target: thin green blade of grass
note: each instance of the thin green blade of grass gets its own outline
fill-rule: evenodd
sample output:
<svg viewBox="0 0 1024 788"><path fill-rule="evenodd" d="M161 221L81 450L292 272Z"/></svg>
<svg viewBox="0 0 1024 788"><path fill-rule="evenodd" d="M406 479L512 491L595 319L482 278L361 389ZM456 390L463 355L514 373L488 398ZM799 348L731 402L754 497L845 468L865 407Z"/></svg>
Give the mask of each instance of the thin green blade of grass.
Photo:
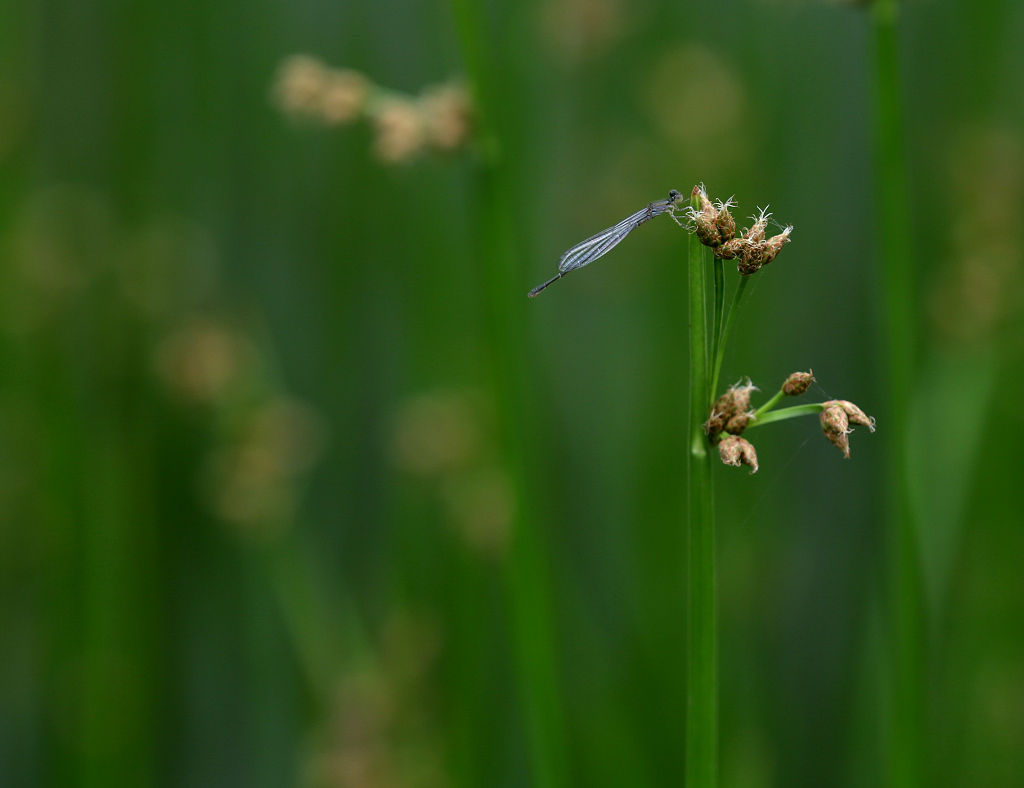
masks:
<svg viewBox="0 0 1024 788"><path fill-rule="evenodd" d="M536 520L530 458L538 456L529 443L536 420L532 413L530 392L526 389L526 321L522 279L518 274L512 218L512 179L508 164L503 163L498 128L506 129L497 119L503 89L498 89L499 70L493 61L495 53L479 6L469 0L451 1L475 105L480 158L476 204L477 245L484 263L480 266L486 311L490 372L498 405L502 451L515 490L516 504L506 578L512 623L513 654L517 668L533 770L533 784L545 788L555 788L569 784L562 702L559 693L551 583L546 547Z"/></svg>
<svg viewBox="0 0 1024 788"><path fill-rule="evenodd" d="M711 458L704 429L710 395L706 297L707 279L704 246L694 233L689 238L690 441L689 450L688 604L687 629L688 636L685 786L689 788L713 788L717 783L718 735L717 714L717 612L715 562L715 542L711 470ZM692 205L699 210L700 204L695 195Z"/></svg>
<svg viewBox="0 0 1024 788"><path fill-rule="evenodd" d="M896 0L876 0L871 12L874 53L874 146L878 258L883 310L886 377L892 430L888 430L888 507L887 526L889 617L891 650L889 718L885 729L887 739L888 783L895 788L914 788L922 784L923 666L923 590L919 548L909 500L906 447L910 383L915 370L916 322L916 300L909 229L909 201L903 127Z"/></svg>

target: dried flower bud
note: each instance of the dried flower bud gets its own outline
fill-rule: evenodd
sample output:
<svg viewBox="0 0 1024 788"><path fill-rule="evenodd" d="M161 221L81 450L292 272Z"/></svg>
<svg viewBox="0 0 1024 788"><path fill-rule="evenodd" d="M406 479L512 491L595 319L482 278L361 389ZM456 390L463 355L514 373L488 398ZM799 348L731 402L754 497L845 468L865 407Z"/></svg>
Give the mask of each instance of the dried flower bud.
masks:
<svg viewBox="0 0 1024 788"><path fill-rule="evenodd" d="M756 451L752 444L744 439L740 438L741 446L741 462L751 468L751 475L757 472L758 468L758 461Z"/></svg>
<svg viewBox="0 0 1024 788"><path fill-rule="evenodd" d="M727 426L734 418L744 416L750 409L750 400L751 392L757 388L748 380L744 385L742 381L732 386L722 395L717 399L711 410L710 416L703 426L705 432L713 441L717 435L723 431L733 432L735 430L737 434L745 429L748 420L737 420L731 429Z"/></svg>
<svg viewBox="0 0 1024 788"><path fill-rule="evenodd" d="M767 243L763 241L753 242L744 242L739 264L738 262L738 270L741 275L748 276L753 274L762 267L767 249Z"/></svg>
<svg viewBox="0 0 1024 788"><path fill-rule="evenodd" d="M756 452L753 446L746 440L737 436L731 435L721 441L719 448L720 458L724 464L738 467L743 464L747 465L752 468L751 474L756 473L758 469L758 464Z"/></svg>
<svg viewBox="0 0 1024 788"><path fill-rule="evenodd" d="M713 413L719 413L727 420L736 414L744 412L749 409L751 392L758 389L748 379L747 382L740 381L732 386L719 397L712 409Z"/></svg>
<svg viewBox="0 0 1024 788"><path fill-rule="evenodd" d="M806 392L815 379L811 370L807 372L797 372L793 373L787 378L782 387L783 394L787 396L799 396Z"/></svg>
<svg viewBox="0 0 1024 788"><path fill-rule="evenodd" d="M703 429L706 435L713 441L716 439L718 434L724 431L727 418L729 418L728 414L718 410L717 405L713 409L708 419L703 425Z"/></svg>
<svg viewBox="0 0 1024 788"><path fill-rule="evenodd" d="M718 413L725 417L726 419L735 414L736 410L733 397L733 389L731 388L717 399L712 409L713 414Z"/></svg>
<svg viewBox="0 0 1024 788"><path fill-rule="evenodd" d="M736 234L736 225L735 220L729 211L732 204L732 198L723 202L719 201L715 207L717 212L716 220L715 221L722 243L727 243L732 241Z"/></svg>
<svg viewBox="0 0 1024 788"><path fill-rule="evenodd" d="M729 418L724 427L724 431L732 435L740 435L747 427L753 416L752 410L747 412L739 413Z"/></svg>
<svg viewBox="0 0 1024 788"><path fill-rule="evenodd" d="M726 422L736 414L733 390L730 389L718 398L712 408L708 419L703 426L705 432L713 441L725 428Z"/></svg>
<svg viewBox="0 0 1024 788"><path fill-rule="evenodd" d="M721 441L718 446L721 461L727 465L738 467L741 465L741 451L739 443L744 439L733 436L728 436Z"/></svg>
<svg viewBox="0 0 1024 788"><path fill-rule="evenodd" d="M765 238L765 234L771 214L765 209L760 209L758 216L750 218L754 219L754 225L749 229L744 231L744 237L748 244L754 244L762 242Z"/></svg>
<svg viewBox="0 0 1024 788"><path fill-rule="evenodd" d="M751 392L758 390L748 379L745 384L741 382L729 388L729 392L732 396L733 407L732 414L744 413L750 409L750 404Z"/></svg>
<svg viewBox="0 0 1024 788"><path fill-rule="evenodd" d="M782 233L772 237L765 243L765 247L762 265L767 265L775 258L783 246L789 242L789 236L793 230L792 226L787 226Z"/></svg>
<svg viewBox="0 0 1024 788"><path fill-rule="evenodd" d="M694 231L699 239L704 245L715 248L721 245L722 239L716 224L716 217L707 213L692 211L689 218L694 222Z"/></svg>
<svg viewBox="0 0 1024 788"><path fill-rule="evenodd" d="M736 258L742 255L744 245L744 241L740 238L734 238L713 249L716 257L727 260Z"/></svg>
<svg viewBox="0 0 1024 788"><path fill-rule="evenodd" d="M849 423L868 427L872 433L875 429L875 420L867 415L853 403L846 401L837 400L831 402L841 407L847 416Z"/></svg>
<svg viewBox="0 0 1024 788"><path fill-rule="evenodd" d="M703 185L698 185L693 188L692 196L698 197L701 206L699 210L692 207L687 210L687 217L694 223L694 232L703 244L713 248L719 246L723 241L717 225L718 211L708 198Z"/></svg>
<svg viewBox="0 0 1024 788"><path fill-rule="evenodd" d="M826 407L820 415L821 424L825 437L843 452L844 457L848 459L850 455L849 441L848 437L849 431L849 421L845 411L836 401L825 403Z"/></svg>

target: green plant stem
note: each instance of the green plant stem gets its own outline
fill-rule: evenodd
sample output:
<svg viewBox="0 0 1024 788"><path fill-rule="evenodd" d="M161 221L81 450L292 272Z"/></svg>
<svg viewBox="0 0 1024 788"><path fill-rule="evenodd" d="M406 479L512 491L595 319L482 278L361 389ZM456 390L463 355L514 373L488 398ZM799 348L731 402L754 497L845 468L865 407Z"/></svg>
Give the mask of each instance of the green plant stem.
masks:
<svg viewBox="0 0 1024 788"><path fill-rule="evenodd" d="M505 580L509 602L514 655L533 774L530 783L541 788L560 788L570 783L565 744L565 730L555 651L555 616L547 546L536 518L532 470L537 452L532 445L536 422L531 392L527 388L525 295L513 225L514 187L506 154L511 124L502 115L502 96L512 95L514 86L508 84L507 72L493 61L500 48L489 34L481 5L470 0L451 0L475 105L479 166L477 171L479 192L473 201L479 212L473 223L478 232L477 247L484 264L480 266L487 324L490 373L498 405L502 457L514 485L516 504Z"/></svg>
<svg viewBox="0 0 1024 788"><path fill-rule="evenodd" d="M888 514L887 519L890 668L888 679L891 690L887 735L888 784L894 788L916 788L923 784L923 580L917 536L909 503L906 442L910 382L915 371L916 322L915 315L917 289L914 282L910 233L897 30L897 3L893 0L876 0L873 7L874 78L874 139L878 258L883 307L885 359L889 406L888 419L894 427L888 433Z"/></svg>
<svg viewBox="0 0 1024 788"><path fill-rule="evenodd" d="M714 524L710 453L703 425L706 418L709 393L708 368L705 249L695 234L691 234L689 242L690 423L688 565L688 617L687 710L685 784L688 788L715 788L717 781L717 627Z"/></svg>
<svg viewBox="0 0 1024 788"><path fill-rule="evenodd" d="M714 358L714 366L711 381L709 406L713 404L717 392L721 368L723 361L725 348L749 278L748 276L741 276L733 297L725 323L721 338L718 343Z"/></svg>
<svg viewBox="0 0 1024 788"><path fill-rule="evenodd" d="M753 417L756 420L761 418L770 411L772 411L785 396L784 391L780 389L772 398L759 408L755 410Z"/></svg>
<svg viewBox="0 0 1024 788"><path fill-rule="evenodd" d="M724 261L715 255L713 262L714 282L714 301L713 324L712 347L711 358L717 360L722 343L722 336L724 313L725 290L724 271ZM715 400L717 377L710 389L710 400L712 405Z"/></svg>
<svg viewBox="0 0 1024 788"><path fill-rule="evenodd" d="M790 407L765 413L756 420L751 420L747 427L748 430L775 422L803 416L821 413L824 409L824 403L814 403Z"/></svg>

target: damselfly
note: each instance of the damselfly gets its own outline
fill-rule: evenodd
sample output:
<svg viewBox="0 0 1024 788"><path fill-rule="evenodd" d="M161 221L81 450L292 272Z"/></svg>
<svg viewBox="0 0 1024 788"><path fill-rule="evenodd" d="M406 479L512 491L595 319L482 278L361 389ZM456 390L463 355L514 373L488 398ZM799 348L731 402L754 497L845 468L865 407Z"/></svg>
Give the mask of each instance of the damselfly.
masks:
<svg viewBox="0 0 1024 788"><path fill-rule="evenodd" d="M611 227L572 247L563 254L559 262L559 274L530 291L528 295L532 298L566 274L584 266L606 254L626 237L631 231L652 218L666 212L673 215L678 203L682 198L681 192L670 190L668 199L652 202L644 208Z"/></svg>

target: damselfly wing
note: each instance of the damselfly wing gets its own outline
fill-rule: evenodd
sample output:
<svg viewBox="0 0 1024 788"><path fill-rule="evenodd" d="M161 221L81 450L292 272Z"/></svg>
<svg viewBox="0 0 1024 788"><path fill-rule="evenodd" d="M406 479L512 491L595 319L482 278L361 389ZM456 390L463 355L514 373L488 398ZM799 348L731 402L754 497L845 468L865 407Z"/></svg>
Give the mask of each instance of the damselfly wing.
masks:
<svg viewBox="0 0 1024 788"><path fill-rule="evenodd" d="M652 202L629 217L572 247L563 254L558 264L559 272L556 276L540 285L529 292L529 297L534 297L556 281L572 271L587 265L606 254L617 245L631 232L645 222L663 213L673 214L683 196L676 190L671 190L667 199Z"/></svg>

